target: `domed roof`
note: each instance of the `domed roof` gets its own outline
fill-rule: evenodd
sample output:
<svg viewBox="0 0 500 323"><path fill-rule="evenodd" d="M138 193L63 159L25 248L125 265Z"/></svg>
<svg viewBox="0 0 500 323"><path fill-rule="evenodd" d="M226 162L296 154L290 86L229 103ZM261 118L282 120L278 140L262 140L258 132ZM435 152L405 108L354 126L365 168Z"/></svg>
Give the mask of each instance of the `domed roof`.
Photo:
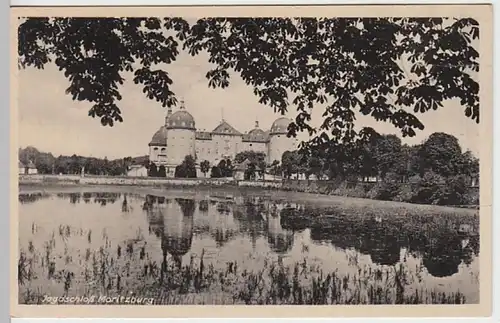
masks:
<svg viewBox="0 0 500 323"><path fill-rule="evenodd" d="M256 124L255 128L249 131L244 137L244 141L257 142L267 142L268 140L268 134L261 129L259 128L258 123L257 121Z"/></svg>
<svg viewBox="0 0 500 323"><path fill-rule="evenodd" d="M195 130L195 122L193 117L190 113L185 110L184 104L185 103L181 102L181 106L179 110L174 113L167 118L166 123L167 129L190 129Z"/></svg>
<svg viewBox="0 0 500 323"><path fill-rule="evenodd" d="M167 142L167 128L164 126L162 126L153 136L150 143L149 142L149 146L165 146L167 145L166 140Z"/></svg>
<svg viewBox="0 0 500 323"><path fill-rule="evenodd" d="M274 121L274 122L271 127L270 132L271 135L282 134L287 134L288 132L288 126L293 121L285 117L281 117Z"/></svg>

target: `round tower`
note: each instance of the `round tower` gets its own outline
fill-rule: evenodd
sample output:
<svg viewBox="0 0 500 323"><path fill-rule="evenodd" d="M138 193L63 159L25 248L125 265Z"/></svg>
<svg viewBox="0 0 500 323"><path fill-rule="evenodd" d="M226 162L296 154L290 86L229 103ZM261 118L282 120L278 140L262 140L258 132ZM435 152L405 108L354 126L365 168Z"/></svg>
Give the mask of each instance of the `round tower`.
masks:
<svg viewBox="0 0 500 323"><path fill-rule="evenodd" d="M163 125L156 131L148 145L149 147L149 160L157 165L161 165L167 162L166 158L167 140L167 130L166 125L168 119L172 113L172 109L169 108L166 115L165 120L165 124Z"/></svg>
<svg viewBox="0 0 500 323"><path fill-rule="evenodd" d="M168 149L167 158L167 164L175 166L180 165L186 156L190 155L195 159L195 133L196 131L194 118L190 113L186 111L183 100L181 102L180 109L168 117L166 122Z"/></svg>
<svg viewBox="0 0 500 323"><path fill-rule="evenodd" d="M291 151L295 150L295 138L291 138L287 137L289 123L293 122L289 118L281 117L274 121L271 127L269 134L270 137L269 142L269 158L268 162L271 163L276 160L281 162L282 155L286 151Z"/></svg>

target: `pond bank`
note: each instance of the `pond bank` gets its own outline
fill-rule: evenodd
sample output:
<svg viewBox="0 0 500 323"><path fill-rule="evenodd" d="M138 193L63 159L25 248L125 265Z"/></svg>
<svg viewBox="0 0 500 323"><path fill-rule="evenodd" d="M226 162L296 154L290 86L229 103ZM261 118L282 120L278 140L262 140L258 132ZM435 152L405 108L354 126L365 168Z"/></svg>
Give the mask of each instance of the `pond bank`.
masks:
<svg viewBox="0 0 500 323"><path fill-rule="evenodd" d="M370 212L374 210L401 215L408 215L420 213L431 214L453 214L470 216L479 214L479 210L441 206L377 200L362 198L318 194L280 190L265 190L255 187L240 187L230 184L214 186L200 184L196 186L184 186L120 185L70 184L53 182L37 183L25 183L21 182L19 186L19 193L45 193L49 194L62 192L71 193L98 192L107 192L139 194L150 194L160 196L172 196L197 199L237 198L242 196L249 197L262 197L276 201L286 201L321 207L328 207L333 206L339 209L356 209L362 212Z"/></svg>

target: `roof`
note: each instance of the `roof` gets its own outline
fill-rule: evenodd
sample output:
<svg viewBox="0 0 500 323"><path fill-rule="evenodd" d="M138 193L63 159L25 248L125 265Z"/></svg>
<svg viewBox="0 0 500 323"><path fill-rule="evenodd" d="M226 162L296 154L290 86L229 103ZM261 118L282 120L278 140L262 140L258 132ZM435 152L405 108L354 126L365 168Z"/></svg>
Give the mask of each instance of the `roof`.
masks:
<svg viewBox="0 0 500 323"><path fill-rule="evenodd" d="M281 117L274 121L271 127L270 132L271 135L278 134L287 134L288 132L288 125L293 121L285 117Z"/></svg>
<svg viewBox="0 0 500 323"><path fill-rule="evenodd" d="M25 168L26 167L20 160L18 163L18 168Z"/></svg>
<svg viewBox="0 0 500 323"><path fill-rule="evenodd" d="M268 133L263 131L263 130L257 128L253 128L248 134L243 135L242 141L251 142L258 142L265 143L269 141L269 137Z"/></svg>
<svg viewBox="0 0 500 323"><path fill-rule="evenodd" d="M149 146L167 146L167 130L165 126L162 126L153 136L149 144Z"/></svg>
<svg viewBox="0 0 500 323"><path fill-rule="evenodd" d="M28 169L29 168L36 168L35 164L31 161L27 164Z"/></svg>
<svg viewBox="0 0 500 323"><path fill-rule="evenodd" d="M220 124L212 131L212 134L225 135L232 135L241 136L242 134L237 130L225 121L223 119Z"/></svg>
<svg viewBox="0 0 500 323"><path fill-rule="evenodd" d="M195 122L193 117L190 113L185 110L178 110L170 116L168 117L166 121L166 125L168 129L188 129L192 130L195 129Z"/></svg>
<svg viewBox="0 0 500 323"><path fill-rule="evenodd" d="M212 134L210 132L202 131L197 131L195 134L195 139L198 140L211 140L212 138Z"/></svg>

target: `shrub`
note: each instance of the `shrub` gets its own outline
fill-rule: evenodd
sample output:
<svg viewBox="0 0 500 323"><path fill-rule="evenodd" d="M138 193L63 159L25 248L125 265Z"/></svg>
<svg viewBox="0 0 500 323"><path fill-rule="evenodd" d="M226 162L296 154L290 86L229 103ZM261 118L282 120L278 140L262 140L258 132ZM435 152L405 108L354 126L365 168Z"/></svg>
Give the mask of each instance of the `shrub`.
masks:
<svg viewBox="0 0 500 323"><path fill-rule="evenodd" d="M416 193L412 198L412 202L416 203L425 204L438 204L439 200L440 191L446 183L444 177L435 173L431 171L427 171L417 184Z"/></svg>
<svg viewBox="0 0 500 323"><path fill-rule="evenodd" d="M218 166L214 166L211 168L211 172L210 177L213 178L220 178L222 177L222 173L220 168Z"/></svg>

